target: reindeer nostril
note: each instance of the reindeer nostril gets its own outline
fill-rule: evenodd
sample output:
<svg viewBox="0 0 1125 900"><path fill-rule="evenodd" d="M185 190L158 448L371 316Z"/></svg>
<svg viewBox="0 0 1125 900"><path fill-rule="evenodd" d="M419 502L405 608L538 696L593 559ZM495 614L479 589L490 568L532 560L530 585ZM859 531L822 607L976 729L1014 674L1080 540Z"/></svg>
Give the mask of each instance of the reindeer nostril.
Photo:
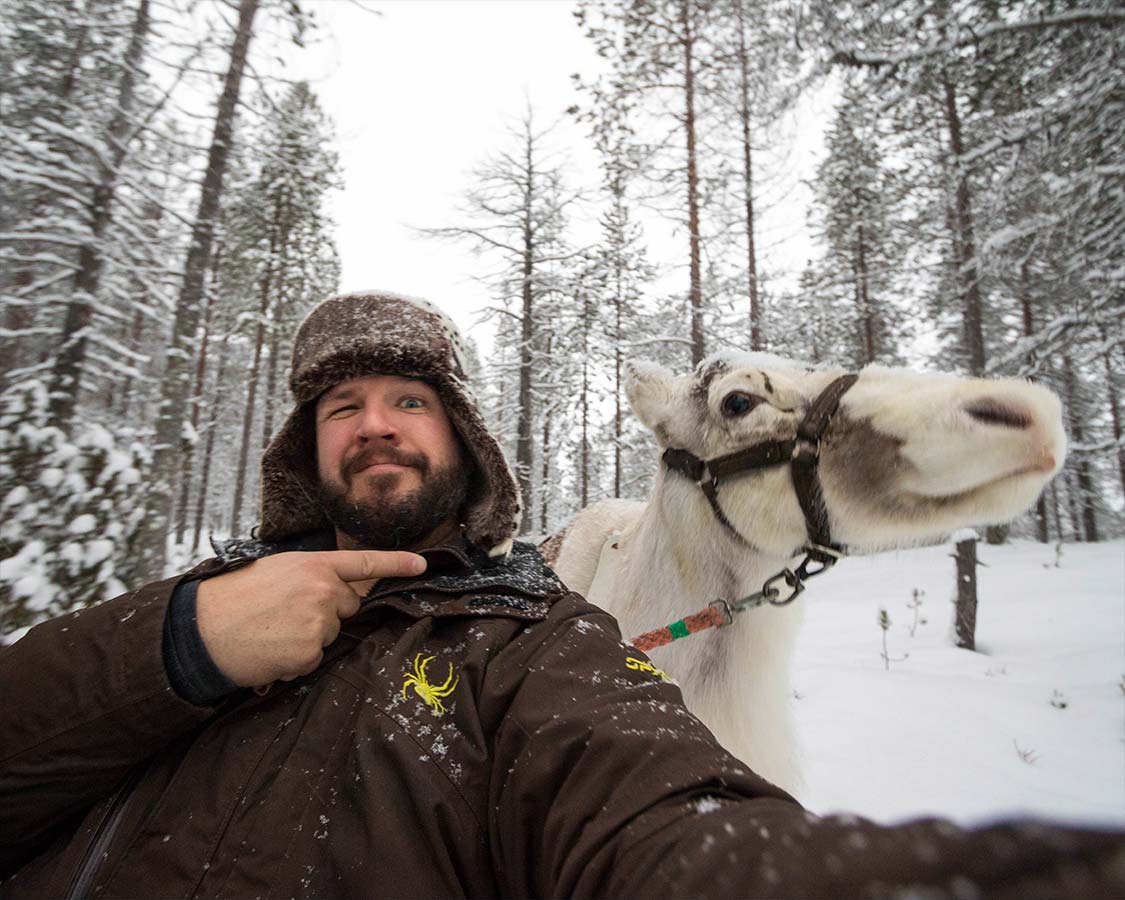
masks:
<svg viewBox="0 0 1125 900"><path fill-rule="evenodd" d="M983 424L995 426L1024 429L1029 427L1032 423L1031 415L1019 408L990 398L986 398L974 402L965 407L966 413L974 419Z"/></svg>

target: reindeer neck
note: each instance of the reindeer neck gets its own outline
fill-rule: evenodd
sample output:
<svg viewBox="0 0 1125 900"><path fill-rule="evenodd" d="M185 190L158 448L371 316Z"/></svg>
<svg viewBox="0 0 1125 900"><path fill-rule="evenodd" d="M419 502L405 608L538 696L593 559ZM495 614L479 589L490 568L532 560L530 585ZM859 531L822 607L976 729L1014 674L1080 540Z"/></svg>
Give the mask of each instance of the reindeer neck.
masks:
<svg viewBox="0 0 1125 900"><path fill-rule="evenodd" d="M765 579L781 570L788 562L785 558L749 548L732 537L717 520L704 499L686 504L670 502L661 476L630 540L629 556L635 567L631 579L641 587L639 599L651 614L658 607L673 618L688 614L719 597L733 601L760 589Z"/></svg>

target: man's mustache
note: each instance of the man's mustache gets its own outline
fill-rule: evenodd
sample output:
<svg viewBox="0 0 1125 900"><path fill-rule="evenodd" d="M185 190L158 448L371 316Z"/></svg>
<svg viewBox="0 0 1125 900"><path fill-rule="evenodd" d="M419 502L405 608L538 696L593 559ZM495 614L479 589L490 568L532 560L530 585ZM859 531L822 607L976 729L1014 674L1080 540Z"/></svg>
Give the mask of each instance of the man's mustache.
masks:
<svg viewBox="0 0 1125 900"><path fill-rule="evenodd" d="M391 447L363 449L343 465L343 475L350 477L358 473L369 466L377 464L390 464L418 468L424 473L428 467L428 461L424 454L417 452L410 452Z"/></svg>

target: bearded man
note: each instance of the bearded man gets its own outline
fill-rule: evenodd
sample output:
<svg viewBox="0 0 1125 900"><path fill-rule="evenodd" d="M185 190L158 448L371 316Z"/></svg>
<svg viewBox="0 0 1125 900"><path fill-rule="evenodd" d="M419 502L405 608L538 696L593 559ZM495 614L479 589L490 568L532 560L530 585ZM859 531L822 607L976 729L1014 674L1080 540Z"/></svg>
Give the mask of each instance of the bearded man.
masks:
<svg viewBox="0 0 1125 900"><path fill-rule="evenodd" d="M231 542L192 571L38 626L0 656L5 701L0 721L0 861L5 897L613 897L1124 896L1125 860L1120 835L1048 827L998 826L971 833L934 821L888 829L853 819L817 819L729 755L684 707L678 689L639 652L622 643L614 620L565 589L531 546L513 541L520 510L516 483L466 387L460 340L452 323L427 303L387 294L365 293L332 298L313 310L296 334L291 380L296 406L262 459L261 521L255 539Z"/></svg>

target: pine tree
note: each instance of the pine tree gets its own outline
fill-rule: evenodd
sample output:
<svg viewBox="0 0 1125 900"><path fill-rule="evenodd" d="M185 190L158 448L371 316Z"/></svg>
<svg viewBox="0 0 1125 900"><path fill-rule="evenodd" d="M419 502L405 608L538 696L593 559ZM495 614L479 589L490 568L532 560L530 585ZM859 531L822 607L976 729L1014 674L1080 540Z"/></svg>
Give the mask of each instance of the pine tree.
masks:
<svg viewBox="0 0 1125 900"><path fill-rule="evenodd" d="M163 109L187 62L201 51L197 42L181 48L156 25L149 0L126 5L58 0L30 11L22 1L11 9L9 41L0 46L0 60L13 77L6 83L0 127L0 170L6 201L0 213L0 302L5 306L5 328L0 336L12 339L10 380L38 377L41 371L51 369L52 415L57 426L70 430L80 400L92 398L94 410L149 361L148 355L122 342L138 318L160 316L161 303L175 278L159 248L168 244L164 212L171 203L158 159L183 154L169 141ZM160 54L169 78L159 90L150 83L149 72Z"/></svg>
<svg viewBox="0 0 1125 900"><path fill-rule="evenodd" d="M815 184L818 214L818 234L827 249L815 291L836 298L833 309L839 338L834 356L837 363L858 368L876 361L889 364L898 361L897 348L903 337L893 302L903 255L898 246L895 217L898 187L883 161L878 132L860 86L854 83L845 86L835 121L826 136L828 154L818 168Z"/></svg>
<svg viewBox="0 0 1125 900"><path fill-rule="evenodd" d="M0 484L5 488L0 500L0 540L6 553L0 563L0 636L70 610L122 593L136 577L134 543L144 512L139 487L149 454L135 433L113 433L97 423L82 424L67 434L52 422L47 386L43 383L27 379L0 396Z"/></svg>
<svg viewBox="0 0 1125 900"><path fill-rule="evenodd" d="M565 236L567 210L579 197L565 186L562 163L554 158L549 148L551 128L538 128L530 105L509 135L511 149L503 150L473 170L473 186L467 191L464 207L466 224L425 230L426 235L468 241L478 252L498 258L501 265L491 277L502 306L494 312L508 321L496 333L502 359L495 376L511 389L508 378L514 372L516 381L515 474L523 496L520 531L527 534L533 527L532 511L541 504L535 470L534 436L537 419L542 426L543 410L537 404L533 386L548 331L541 323L546 293L562 288L555 264L574 258ZM508 360L507 353L514 348L514 358Z"/></svg>
<svg viewBox="0 0 1125 900"><path fill-rule="evenodd" d="M962 5L906 3L892 9L861 4L812 4L821 39L833 62L865 70L870 93L902 136L900 150L916 174L914 241L924 234L949 236L926 287L941 314L955 296L960 307L960 335L942 350L945 359L956 358L972 373L1040 370L1057 382L1069 366L1075 388L1082 380L1079 368L1060 358L1062 348L1088 339L1090 326L1124 299L1106 276L1120 255L1123 229L1113 229L1125 211L1111 182L1122 177L1106 153L1106 138L1121 137L1122 118L1111 111L1123 83L1120 67L1111 63L1125 39L1125 15L1108 7L1075 10L1035 1ZM1085 469L1067 499L1095 493L1093 469ZM1096 199L1086 190L1096 183L1100 192Z"/></svg>
<svg viewBox="0 0 1125 900"><path fill-rule="evenodd" d="M290 337L298 322L315 302L335 291L340 271L324 208L326 193L339 184L336 156L327 147L332 138L326 118L307 82L293 85L267 119L254 146L267 149L256 156L261 165L255 178L233 194L225 220L230 252L237 256L240 265L253 270L242 277L253 283L256 310L250 314L254 323L253 352L249 367L231 517L231 533L239 534L250 461L264 448L274 430L274 411L278 397L283 335ZM261 440L252 440L254 422L261 423Z"/></svg>
<svg viewBox="0 0 1125 900"><path fill-rule="evenodd" d="M715 40L718 26L714 4L700 0L584 0L575 14L599 53L612 64L611 86L614 93L628 96L646 120L646 128L654 133L645 170L661 198L675 197L670 206L654 202L663 212L686 229L688 244L687 258L689 327L692 365L698 363L705 355L703 264L704 231L701 219L706 181L701 175L701 128L713 105ZM595 85L604 94L609 90Z"/></svg>
<svg viewBox="0 0 1125 900"><path fill-rule="evenodd" d="M623 470L622 451L625 432L624 368L627 339L639 337L638 314L644 288L655 277L655 269L647 261L642 229L636 220L633 195L649 154L636 138L634 97L618 83L594 83L586 87L590 102L587 108L574 107L569 111L590 126L590 134L599 155L602 181L599 199L603 210L599 219L601 239L588 257L580 288L583 329L583 383L589 383L588 367L613 369L608 388L613 400L610 440L613 456L613 497L622 497ZM587 449L589 411L584 404L583 433L583 507L589 495ZM584 403L588 406L587 391L583 388ZM593 310L585 308L592 300Z"/></svg>
<svg viewBox="0 0 1125 900"><path fill-rule="evenodd" d="M176 304L170 345L162 378L152 465L159 477L150 482L148 504L149 510L139 547L151 574L162 573L165 557L165 541L172 515L173 482L171 476L177 469L175 464L183 428L182 410L186 408L190 387L190 362L200 316L200 308L213 247L213 239L231 146L237 108L255 18L261 0L240 0L238 21L230 50L229 62L218 104L199 204L194 221L183 281Z"/></svg>

